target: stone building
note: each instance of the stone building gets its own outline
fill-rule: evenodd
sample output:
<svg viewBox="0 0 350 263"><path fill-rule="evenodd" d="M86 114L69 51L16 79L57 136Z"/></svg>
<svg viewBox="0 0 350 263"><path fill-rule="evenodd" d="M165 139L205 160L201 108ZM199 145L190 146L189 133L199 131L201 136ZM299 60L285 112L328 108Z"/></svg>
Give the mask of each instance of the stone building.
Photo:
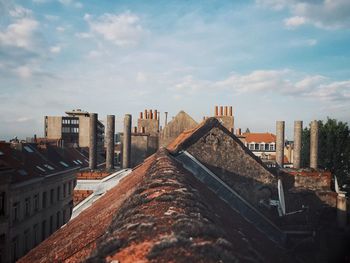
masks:
<svg viewBox="0 0 350 263"><path fill-rule="evenodd" d="M45 116L44 121L45 125L44 130L44 134L45 138L50 139L59 139L63 140L64 144L70 146L85 147L89 147L90 129L90 113L79 109L65 112L68 116ZM99 151L102 152L104 147L104 137L105 127L101 121L97 121L97 146Z"/></svg>
<svg viewBox="0 0 350 263"><path fill-rule="evenodd" d="M73 205L72 194L73 196L73 189L76 183L76 172L83 166L87 165L85 157L77 149L69 148L60 148L47 144L9 143L2 142L0 145L0 262L14 262L44 240L63 225L68 222L71 216Z"/></svg>
<svg viewBox="0 0 350 263"><path fill-rule="evenodd" d="M175 139L184 131L196 127L198 124L194 119L185 112L184 111L180 111L174 118L174 119L169 122L162 130L160 136L160 141L159 145L162 147L166 146Z"/></svg>

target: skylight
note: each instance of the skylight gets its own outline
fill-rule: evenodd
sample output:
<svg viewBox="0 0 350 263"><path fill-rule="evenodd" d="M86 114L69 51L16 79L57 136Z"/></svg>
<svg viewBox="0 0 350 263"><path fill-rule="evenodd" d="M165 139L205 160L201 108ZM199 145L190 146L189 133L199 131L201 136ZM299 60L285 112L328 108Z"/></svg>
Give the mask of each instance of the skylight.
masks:
<svg viewBox="0 0 350 263"><path fill-rule="evenodd" d="M27 152L31 153L35 152L28 146L24 146L24 148Z"/></svg>
<svg viewBox="0 0 350 263"><path fill-rule="evenodd" d="M77 161L73 160L73 161L76 165L80 165L79 164Z"/></svg>
<svg viewBox="0 0 350 263"><path fill-rule="evenodd" d="M68 167L70 166L66 163L62 161L60 161L60 164L64 166L64 167Z"/></svg>
<svg viewBox="0 0 350 263"><path fill-rule="evenodd" d="M76 160L79 164L83 164L80 160Z"/></svg>
<svg viewBox="0 0 350 263"><path fill-rule="evenodd" d="M39 166L36 166L36 168L43 172L46 172L46 170Z"/></svg>
<svg viewBox="0 0 350 263"><path fill-rule="evenodd" d="M54 171L54 167L52 167L52 166L48 164L44 164L45 167L52 171L53 169Z"/></svg>

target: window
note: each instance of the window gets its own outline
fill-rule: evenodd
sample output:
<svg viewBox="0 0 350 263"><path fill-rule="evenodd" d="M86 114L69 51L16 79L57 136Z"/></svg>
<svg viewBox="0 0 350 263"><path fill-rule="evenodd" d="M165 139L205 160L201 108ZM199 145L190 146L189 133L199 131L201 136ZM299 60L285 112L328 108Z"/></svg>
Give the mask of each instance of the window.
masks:
<svg viewBox="0 0 350 263"><path fill-rule="evenodd" d="M19 204L19 202L15 202L13 205L13 222L15 222L19 220L20 202Z"/></svg>
<svg viewBox="0 0 350 263"><path fill-rule="evenodd" d="M54 189L51 189L50 192L50 203L53 204L54 202Z"/></svg>
<svg viewBox="0 0 350 263"><path fill-rule="evenodd" d="M260 144L256 143L254 148L255 150L259 150L259 145Z"/></svg>
<svg viewBox="0 0 350 263"><path fill-rule="evenodd" d="M45 169L41 168L43 167L37 166L36 167L36 168L43 172L46 172Z"/></svg>
<svg viewBox="0 0 350 263"><path fill-rule="evenodd" d="M28 198L25 198L25 216L30 216L30 197L26 197Z"/></svg>
<svg viewBox="0 0 350 263"><path fill-rule="evenodd" d="M60 193L61 189L58 185L57 190L57 201L61 200L60 199Z"/></svg>
<svg viewBox="0 0 350 263"><path fill-rule="evenodd" d="M67 186L67 183L64 183L63 186L63 198L67 197L66 196L66 194L67 188L66 190Z"/></svg>
<svg viewBox="0 0 350 263"><path fill-rule="evenodd" d="M42 242L46 237L46 220L43 220L42 223L42 230L41 228L42 232Z"/></svg>
<svg viewBox="0 0 350 263"><path fill-rule="evenodd" d="M60 164L64 166L64 167L68 167L70 166L66 163L62 161L60 161Z"/></svg>
<svg viewBox="0 0 350 263"><path fill-rule="evenodd" d="M63 218L62 224L65 224L66 215L66 211L67 210L63 209L63 215L62 220Z"/></svg>
<svg viewBox="0 0 350 263"><path fill-rule="evenodd" d="M265 144L265 150L268 151L269 149L269 144Z"/></svg>
<svg viewBox="0 0 350 263"><path fill-rule="evenodd" d="M68 190L68 194L71 195L72 187L72 181L69 181Z"/></svg>
<svg viewBox="0 0 350 263"><path fill-rule="evenodd" d="M38 224L35 224L33 227L33 243L35 247L39 242L39 229Z"/></svg>
<svg viewBox="0 0 350 263"><path fill-rule="evenodd" d="M28 228L26 231L25 229L24 236L24 252L27 253L30 249L30 235L29 231L30 231Z"/></svg>
<svg viewBox="0 0 350 263"><path fill-rule="evenodd" d="M249 143L249 148L250 150L254 150L254 144L252 142L250 145Z"/></svg>
<svg viewBox="0 0 350 263"><path fill-rule="evenodd" d="M265 144L263 143L261 144L260 145L260 150L263 150L261 151L265 150Z"/></svg>
<svg viewBox="0 0 350 263"><path fill-rule="evenodd" d="M28 146L24 146L23 148L29 153L33 153L34 151Z"/></svg>
<svg viewBox="0 0 350 263"><path fill-rule="evenodd" d="M50 226L49 224L50 230L50 234L52 234L54 230L53 229L53 215L51 215L50 218Z"/></svg>
<svg viewBox="0 0 350 263"><path fill-rule="evenodd" d="M5 214L5 192L1 192L0 195L0 216L4 216Z"/></svg>
<svg viewBox="0 0 350 263"><path fill-rule="evenodd" d="M17 236L12 239L11 248L11 254L12 258L11 263L12 261L14 262L18 260L19 258L19 240L18 236Z"/></svg>
<svg viewBox="0 0 350 263"><path fill-rule="evenodd" d="M46 208L47 202L47 192L45 192L47 191L43 192L42 201L42 208Z"/></svg>
<svg viewBox="0 0 350 263"><path fill-rule="evenodd" d="M59 210L56 214L56 229L59 229L60 225L60 212Z"/></svg>
<svg viewBox="0 0 350 263"><path fill-rule="evenodd" d="M275 149L275 145L274 144L270 144L270 151L274 151Z"/></svg>
<svg viewBox="0 0 350 263"><path fill-rule="evenodd" d="M35 194L33 200L34 198L34 210L36 213L39 209L39 194Z"/></svg>

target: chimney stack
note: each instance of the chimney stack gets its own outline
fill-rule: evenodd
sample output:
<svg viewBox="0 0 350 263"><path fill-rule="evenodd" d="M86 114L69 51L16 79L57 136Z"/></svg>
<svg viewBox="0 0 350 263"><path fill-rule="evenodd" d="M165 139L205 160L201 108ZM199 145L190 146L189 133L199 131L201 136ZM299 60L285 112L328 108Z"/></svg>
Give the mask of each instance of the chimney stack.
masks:
<svg viewBox="0 0 350 263"><path fill-rule="evenodd" d="M149 112L149 115L150 113L149 119L153 119L153 113L151 109Z"/></svg>
<svg viewBox="0 0 350 263"><path fill-rule="evenodd" d="M229 108L229 116L231 116L232 118L233 114L233 108L231 105Z"/></svg>
<svg viewBox="0 0 350 263"><path fill-rule="evenodd" d="M140 119L143 119L143 112L140 112Z"/></svg>
<svg viewBox="0 0 350 263"><path fill-rule="evenodd" d="M114 168L114 161L115 157L114 153L115 143L115 116L113 115L107 115L106 137L106 141L107 145L106 150L106 170L109 171L113 170Z"/></svg>
<svg viewBox="0 0 350 263"><path fill-rule="evenodd" d="M337 219L338 227L343 228L345 228L347 224L347 208L345 192L339 192L337 198Z"/></svg>
<svg viewBox="0 0 350 263"><path fill-rule="evenodd" d="M220 106L220 116L223 116L223 106Z"/></svg>
<svg viewBox="0 0 350 263"><path fill-rule="evenodd" d="M164 128L167 124L167 120L168 112L164 112L165 114L165 123Z"/></svg>
<svg viewBox="0 0 350 263"><path fill-rule="evenodd" d="M89 146L89 167L91 170L95 170L97 167L97 113L90 113L89 122L89 131L90 135Z"/></svg>
<svg viewBox="0 0 350 263"><path fill-rule="evenodd" d="M241 128L237 128L236 131L236 135L241 135Z"/></svg>
<svg viewBox="0 0 350 263"><path fill-rule="evenodd" d="M284 160L284 142L285 126L285 122L283 121L277 121L276 124L276 162L279 167L283 168Z"/></svg>
<svg viewBox="0 0 350 263"><path fill-rule="evenodd" d="M122 168L130 168L131 164L130 160L131 152L131 129L132 117L130 114L126 114L124 120L124 125L123 144L123 157Z"/></svg>
<svg viewBox="0 0 350 263"><path fill-rule="evenodd" d="M216 118L217 115L218 117L218 106L215 106L214 114Z"/></svg>
<svg viewBox="0 0 350 263"><path fill-rule="evenodd" d="M156 119L157 121L158 117L158 111L156 110L154 110L154 119Z"/></svg>
<svg viewBox="0 0 350 263"><path fill-rule="evenodd" d="M228 106L225 106L224 110L226 110L224 112L224 116L228 116Z"/></svg>
<svg viewBox="0 0 350 263"><path fill-rule="evenodd" d="M318 165L318 122L319 121L315 120L311 122L310 129L310 168L317 169Z"/></svg>
<svg viewBox="0 0 350 263"><path fill-rule="evenodd" d="M148 114L146 108L144 111L144 119L148 119Z"/></svg>
<svg viewBox="0 0 350 263"><path fill-rule="evenodd" d="M298 169L300 169L301 163L301 148L302 136L303 122L301 121L295 121L294 124L294 142L293 161L293 168Z"/></svg>

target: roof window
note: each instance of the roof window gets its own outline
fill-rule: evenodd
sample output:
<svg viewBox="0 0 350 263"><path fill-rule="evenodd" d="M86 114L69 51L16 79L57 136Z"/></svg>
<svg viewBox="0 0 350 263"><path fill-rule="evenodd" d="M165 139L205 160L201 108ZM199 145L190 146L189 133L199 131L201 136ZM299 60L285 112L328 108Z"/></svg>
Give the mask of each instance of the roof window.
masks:
<svg viewBox="0 0 350 263"><path fill-rule="evenodd" d="M79 165L79 163L77 161L73 160L74 164Z"/></svg>
<svg viewBox="0 0 350 263"><path fill-rule="evenodd" d="M24 149L29 153L33 153L34 151L28 146L24 146Z"/></svg>
<svg viewBox="0 0 350 263"><path fill-rule="evenodd" d="M60 164L64 166L64 167L68 167L70 166L66 163L62 161L60 161Z"/></svg>
<svg viewBox="0 0 350 263"><path fill-rule="evenodd" d="M76 160L79 164L83 164L80 160Z"/></svg>
<svg viewBox="0 0 350 263"><path fill-rule="evenodd" d="M36 166L36 168L43 172L46 172L46 170L39 166Z"/></svg>
<svg viewBox="0 0 350 263"><path fill-rule="evenodd" d="M48 164L44 164L44 166L48 169L52 171L53 169L54 171L54 167L52 167L52 166Z"/></svg>

